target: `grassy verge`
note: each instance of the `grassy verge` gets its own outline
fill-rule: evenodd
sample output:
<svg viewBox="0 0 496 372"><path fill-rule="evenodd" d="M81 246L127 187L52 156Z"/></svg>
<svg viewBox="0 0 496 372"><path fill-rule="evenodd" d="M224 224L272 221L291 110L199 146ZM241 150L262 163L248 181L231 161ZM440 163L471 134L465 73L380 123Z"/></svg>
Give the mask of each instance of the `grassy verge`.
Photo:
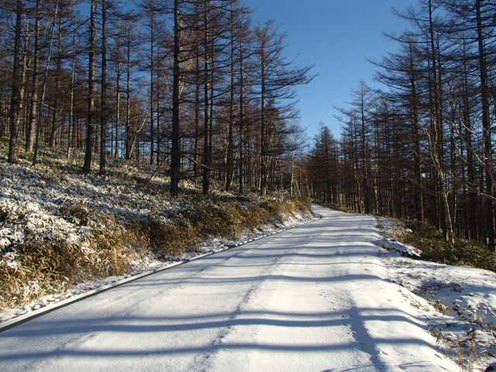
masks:
<svg viewBox="0 0 496 372"><path fill-rule="evenodd" d="M0 140L0 309L26 304L45 295L63 291L78 283L127 273L138 267L147 267L153 260L171 258L199 250L200 243L213 238L232 240L252 230L283 220L293 214L310 213L309 200L289 198L283 195L260 198L254 194L238 195L221 191L221 185L213 184L213 194L206 198L194 182L184 180L181 184L181 198L169 199L169 179L165 167L109 158L109 172L105 177L81 174L82 158L78 156L68 159L64 152L42 148L40 164L33 168L28 155L21 153L17 164L6 163L7 141Z"/></svg>
<svg viewBox="0 0 496 372"><path fill-rule="evenodd" d="M8 308L28 303L44 295L65 290L78 283L89 280L124 274L131 270L133 263L148 258L162 259L180 256L186 252L198 249L199 243L212 238L235 239L247 232L262 226L281 221L289 215L299 213L309 213L310 209L309 201L302 199L290 199L283 201L270 201L244 203L239 201L211 201L208 205L179 212L172 218L166 218L156 215L152 215L143 220L131 219L124 223L116 216L79 205L62 205L58 214L69 222L77 223L85 233L83 238L71 244L66 238L37 239L33 235L10 249L11 254L5 254L0 259L0 308Z"/></svg>
<svg viewBox="0 0 496 372"><path fill-rule="evenodd" d="M445 241L442 231L429 224L417 221L406 221L404 226L412 232L406 232L400 239L406 243L413 245L422 252L422 258L428 260L451 265L462 265L489 270L496 272L496 252L492 252L478 242L463 240L465 239L455 239L454 245Z"/></svg>

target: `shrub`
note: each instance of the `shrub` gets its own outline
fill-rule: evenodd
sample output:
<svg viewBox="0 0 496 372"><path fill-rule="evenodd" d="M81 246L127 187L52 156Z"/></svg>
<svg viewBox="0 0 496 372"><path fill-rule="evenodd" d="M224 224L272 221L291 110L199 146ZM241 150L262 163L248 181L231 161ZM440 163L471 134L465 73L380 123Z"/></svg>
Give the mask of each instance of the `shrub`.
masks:
<svg viewBox="0 0 496 372"><path fill-rule="evenodd" d="M143 227L148 236L151 251L159 258L172 257L176 257L182 255L188 247L194 247L198 241L197 231L181 217L174 222L170 221L163 221L157 218L153 217L144 222Z"/></svg>
<svg viewBox="0 0 496 372"><path fill-rule="evenodd" d="M463 265L490 270L496 272L496 253L489 250L478 242L463 240L465 239L455 239L454 245L448 242L444 239L442 231L431 225L424 222L416 221L407 221L404 226L411 229L412 233L406 233L402 239L406 242L413 245L422 251L422 258L433 261L451 265Z"/></svg>
<svg viewBox="0 0 496 372"><path fill-rule="evenodd" d="M45 239L38 241L16 245L16 254L18 258L15 266L9 266L5 258L0 263L0 285L2 289L0 297L0 307L5 307L23 304L47 293L62 290L82 279L80 268L81 255L77 254L78 248L61 241L53 241Z"/></svg>
<svg viewBox="0 0 496 372"><path fill-rule="evenodd" d="M89 222L91 221L91 217L98 213L97 212L96 209L88 207L87 205L81 204L77 204L67 203L62 205L59 209L59 213L61 217L62 217L69 222L73 223L80 226L88 226Z"/></svg>
<svg viewBox="0 0 496 372"><path fill-rule="evenodd" d="M24 243L15 245L15 265L9 265L8 259L4 257L0 259L0 308L10 307L27 303L46 294L65 290L73 285L88 279L94 279L123 274L130 270L132 260L141 256L136 253L138 247L146 248L146 240L140 229L136 228L136 224L132 223L122 226L109 216L105 220L106 227L91 231L86 238L88 243L70 244L63 240L46 238L35 240L29 240Z"/></svg>

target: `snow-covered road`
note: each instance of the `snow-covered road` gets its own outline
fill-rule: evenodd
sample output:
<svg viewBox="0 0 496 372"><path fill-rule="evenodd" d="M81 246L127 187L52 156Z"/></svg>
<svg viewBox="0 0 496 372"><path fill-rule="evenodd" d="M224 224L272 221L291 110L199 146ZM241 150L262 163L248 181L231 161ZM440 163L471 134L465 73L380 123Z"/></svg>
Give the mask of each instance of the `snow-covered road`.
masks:
<svg viewBox="0 0 496 372"><path fill-rule="evenodd" d="M309 224L138 280L60 309L0 333L0 370L87 371L99 370L106 371L313 371L456 371L460 368L439 351L422 318L421 310L411 305L402 287L389 281L382 250L371 243L379 238L374 217L347 214L316 207L323 218Z"/></svg>

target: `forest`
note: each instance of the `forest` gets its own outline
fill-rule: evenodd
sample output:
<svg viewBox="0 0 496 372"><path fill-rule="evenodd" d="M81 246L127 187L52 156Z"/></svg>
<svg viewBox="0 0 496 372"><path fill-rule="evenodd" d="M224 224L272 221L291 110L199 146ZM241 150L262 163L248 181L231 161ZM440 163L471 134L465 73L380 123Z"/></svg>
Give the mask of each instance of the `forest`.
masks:
<svg viewBox="0 0 496 372"><path fill-rule="evenodd" d="M42 148L64 149L67 157L82 158L81 170L86 173L96 170L102 177L107 171L107 158L119 158L152 164L171 178L170 195L177 198L181 179L200 183L204 195L210 192L212 179L218 181L223 190L257 191L263 196L270 190L291 188L294 162L302 146L294 105L294 87L310 80L309 67L297 68L284 57L285 35L271 22L256 26L251 24L249 11L237 0L182 0L168 1L148 0L131 3L106 0L46 0L24 1L2 1L1 33L2 47L0 51L1 107L0 135L9 139L8 162L16 162L19 152L29 157L33 165L42 160Z"/></svg>
<svg viewBox="0 0 496 372"><path fill-rule="evenodd" d="M322 127L308 157L299 165L302 170L298 175L309 188L307 192L317 199L363 213L371 213L427 222L441 228L447 240L452 242L456 237L482 242L492 251L495 247L495 181L493 123L496 117L496 92L495 88L496 56L496 1L421 0L415 9L396 13L410 25L408 30L398 35L386 35L397 43L398 49L379 60L370 62L377 66L376 83L374 89L363 82L352 93L350 107L340 109L339 119L343 127L342 138L336 139L327 127Z"/></svg>
<svg viewBox="0 0 496 372"><path fill-rule="evenodd" d="M11 0L2 2L0 65L0 136L9 140L8 161L15 163L20 153L34 164L43 161L43 149L60 149L67 158L81 159L81 172L107 174L107 159L119 159L156 165L156 170L170 178L170 197L178 197L181 182L193 182L207 195L215 188L239 193L256 192L262 195L283 190L351 210L427 222L441 228L447 241L453 241L456 237L473 240L495 249L495 179L492 124L496 116L496 95L494 87L496 1L420 0L415 8L395 13L410 25L405 33L385 36L396 41L397 49L380 60L369 61L378 67L373 87L362 81L353 93L349 107L339 108L343 133L335 137L325 125L308 148L296 107L295 88L314 79L311 66L298 67L285 56L285 35L274 23L254 24L250 11L240 0L146 0L123 4L115 0Z"/></svg>
<svg viewBox="0 0 496 372"><path fill-rule="evenodd" d="M0 370L131 370L204 371L496 371L496 160L495 156L496 86L496 0L157 0L0 0Z"/></svg>

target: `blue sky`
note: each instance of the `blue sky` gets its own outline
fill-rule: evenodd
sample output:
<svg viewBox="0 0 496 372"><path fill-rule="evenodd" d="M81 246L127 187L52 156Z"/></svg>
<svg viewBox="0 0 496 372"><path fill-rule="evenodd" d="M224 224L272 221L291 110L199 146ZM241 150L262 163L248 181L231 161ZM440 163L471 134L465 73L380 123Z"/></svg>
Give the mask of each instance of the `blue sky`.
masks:
<svg viewBox="0 0 496 372"><path fill-rule="evenodd" d="M245 0L245 4L253 9L255 22L262 22L271 19L281 26L281 30L287 32L287 56L295 60L299 66L315 65L314 72L319 75L308 85L298 88L298 95L302 126L307 129L308 136L313 137L321 122L331 127L335 137L340 135L340 124L334 117L336 113L332 106L344 107L349 100L351 90L356 88L361 80L373 83L375 67L369 63L367 59L378 60L388 52L396 49L396 44L383 35L384 32L399 33L407 28L405 22L395 16L392 11L393 7L400 10L418 2L415 0Z"/></svg>

